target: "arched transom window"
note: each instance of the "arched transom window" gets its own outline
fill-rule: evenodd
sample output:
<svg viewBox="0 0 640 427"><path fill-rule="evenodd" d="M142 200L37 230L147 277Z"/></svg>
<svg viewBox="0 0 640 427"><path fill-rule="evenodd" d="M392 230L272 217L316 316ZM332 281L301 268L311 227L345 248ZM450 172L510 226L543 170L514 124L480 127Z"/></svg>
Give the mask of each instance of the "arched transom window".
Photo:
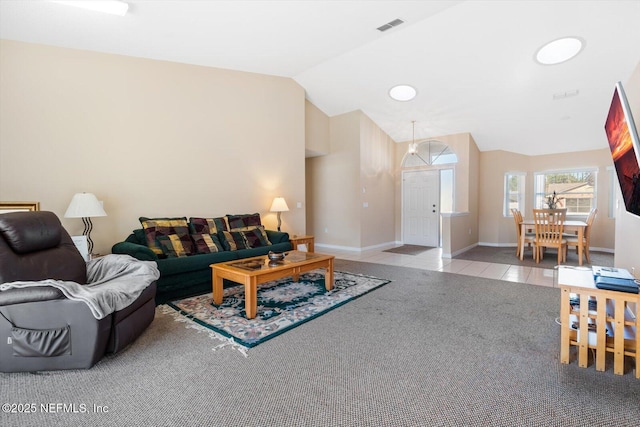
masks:
<svg viewBox="0 0 640 427"><path fill-rule="evenodd" d="M457 163L458 161L456 154L453 151L447 144L436 140L428 140L416 143L410 143L408 151L403 158L402 167L412 167L449 164Z"/></svg>

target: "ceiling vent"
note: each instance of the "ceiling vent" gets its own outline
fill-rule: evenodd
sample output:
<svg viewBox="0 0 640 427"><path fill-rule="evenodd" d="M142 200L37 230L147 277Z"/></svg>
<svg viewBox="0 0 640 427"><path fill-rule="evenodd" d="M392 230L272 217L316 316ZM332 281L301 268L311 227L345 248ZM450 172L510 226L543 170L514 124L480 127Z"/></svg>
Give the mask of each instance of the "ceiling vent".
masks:
<svg viewBox="0 0 640 427"><path fill-rule="evenodd" d="M579 94L579 90L575 89L577 90L572 90L553 94L553 100L558 100L562 99L576 96Z"/></svg>
<svg viewBox="0 0 640 427"><path fill-rule="evenodd" d="M404 23L404 21L398 18L383 25L376 29L382 32L383 32L388 30L403 23Z"/></svg>

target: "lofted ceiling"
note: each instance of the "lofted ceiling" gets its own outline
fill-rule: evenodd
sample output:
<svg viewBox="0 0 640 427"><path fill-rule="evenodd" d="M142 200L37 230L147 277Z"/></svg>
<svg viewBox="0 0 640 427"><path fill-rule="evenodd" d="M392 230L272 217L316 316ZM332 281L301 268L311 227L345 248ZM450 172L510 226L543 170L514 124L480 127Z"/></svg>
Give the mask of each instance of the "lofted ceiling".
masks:
<svg viewBox="0 0 640 427"><path fill-rule="evenodd" d="M616 81L626 82L640 61L640 1L249 1L127 0L130 9L124 17L102 14L45 1L0 0L0 38L6 39L289 77L304 87L308 99L330 117L360 109L397 142L410 141L414 119L416 140L469 131L482 151L503 150L532 155L607 148L603 126ZM577 36L585 41L584 51L569 61L554 66L535 63L534 53L547 42L566 36ZM406 102L392 101L387 92L395 84L410 84L418 90L416 99ZM376 28L398 17L406 22L383 33ZM554 95L578 92L576 96L554 99Z"/></svg>

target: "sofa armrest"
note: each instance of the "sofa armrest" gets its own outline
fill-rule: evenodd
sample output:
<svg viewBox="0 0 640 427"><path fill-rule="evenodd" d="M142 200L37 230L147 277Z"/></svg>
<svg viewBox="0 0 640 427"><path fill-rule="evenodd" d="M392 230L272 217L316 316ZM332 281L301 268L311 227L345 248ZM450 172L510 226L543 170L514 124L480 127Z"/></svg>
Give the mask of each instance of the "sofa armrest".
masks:
<svg viewBox="0 0 640 427"><path fill-rule="evenodd" d="M268 238L271 243L273 244L280 243L284 243L289 241L289 234L286 232L282 232L271 230L265 230Z"/></svg>
<svg viewBox="0 0 640 427"><path fill-rule="evenodd" d="M113 245L112 250L112 254L123 254L130 255L135 258L139 260L146 261L157 261L158 259L157 255L149 248L146 246L133 243L129 242L120 242Z"/></svg>

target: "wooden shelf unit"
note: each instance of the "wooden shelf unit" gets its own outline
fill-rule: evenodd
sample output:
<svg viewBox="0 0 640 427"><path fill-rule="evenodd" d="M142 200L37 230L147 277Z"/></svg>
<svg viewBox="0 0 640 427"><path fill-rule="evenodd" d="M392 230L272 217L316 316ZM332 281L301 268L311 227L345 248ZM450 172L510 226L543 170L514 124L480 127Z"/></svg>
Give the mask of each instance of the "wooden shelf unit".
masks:
<svg viewBox="0 0 640 427"><path fill-rule="evenodd" d="M595 366L597 371L605 371L606 353L613 353L614 374L624 375L625 357L633 357L635 361L635 377L640 379L640 342L636 335L640 323L638 319L638 305L640 298L637 294L599 289L595 287L592 271L560 268L558 274L558 282L561 292L560 320L561 324L561 348L560 353L561 363L570 364L570 349L572 345L578 348L578 363L580 367L588 367L589 349L595 350Z"/></svg>

